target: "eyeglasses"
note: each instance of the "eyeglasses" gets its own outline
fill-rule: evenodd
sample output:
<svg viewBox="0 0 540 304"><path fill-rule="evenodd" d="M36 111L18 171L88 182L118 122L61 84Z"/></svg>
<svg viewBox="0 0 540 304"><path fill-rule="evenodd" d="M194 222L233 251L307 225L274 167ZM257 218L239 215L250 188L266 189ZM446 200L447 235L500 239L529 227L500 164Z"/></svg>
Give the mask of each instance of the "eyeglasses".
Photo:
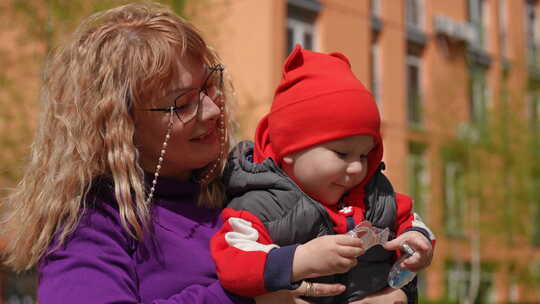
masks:
<svg viewBox="0 0 540 304"><path fill-rule="evenodd" d="M189 88L181 90L174 99L174 106L163 108L155 108L143 109L148 111L167 112L167 113L174 112L180 121L185 124L189 122L198 115L198 112L201 107L201 103L205 96L209 97L214 103L222 96L223 84L223 74L224 66L220 64L209 67L209 72L204 81L202 87L198 88Z"/></svg>

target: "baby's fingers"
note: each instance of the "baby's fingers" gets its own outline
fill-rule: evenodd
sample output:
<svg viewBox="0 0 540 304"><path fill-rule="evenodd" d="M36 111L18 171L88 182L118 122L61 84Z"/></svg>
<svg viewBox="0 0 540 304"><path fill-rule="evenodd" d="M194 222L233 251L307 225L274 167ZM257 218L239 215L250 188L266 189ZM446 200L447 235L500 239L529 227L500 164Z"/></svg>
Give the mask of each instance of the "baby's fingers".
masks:
<svg viewBox="0 0 540 304"><path fill-rule="evenodd" d="M418 272L419 271L424 267L421 255L418 253L416 253L406 259L401 263L401 267L409 270L414 272Z"/></svg>

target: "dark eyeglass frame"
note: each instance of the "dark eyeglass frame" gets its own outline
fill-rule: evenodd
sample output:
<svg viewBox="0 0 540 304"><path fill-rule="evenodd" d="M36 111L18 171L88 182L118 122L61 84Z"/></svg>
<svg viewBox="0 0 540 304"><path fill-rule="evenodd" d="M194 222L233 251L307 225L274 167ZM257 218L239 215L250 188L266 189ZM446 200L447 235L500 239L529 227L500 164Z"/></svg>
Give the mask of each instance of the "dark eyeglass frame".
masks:
<svg viewBox="0 0 540 304"><path fill-rule="evenodd" d="M183 92L174 98L174 106L158 108L153 108L143 109L144 111L163 112L171 113L174 112L178 119L184 124L186 124L193 120L195 117L199 115L199 112L203 98L201 93L210 98L214 102L222 96L223 84L223 73L225 66L221 64L217 64L208 68L209 72L204 80L203 85L199 88L189 88L182 90ZM190 117L183 119L179 111L191 103L185 104L178 106L176 105L176 101L180 99L192 91L197 90L198 94L198 99L196 102L196 108L193 115ZM217 71L219 73L219 77L217 86L218 91L217 95L213 97L209 95L208 88L208 82L211 78ZM217 84L212 84L215 86Z"/></svg>

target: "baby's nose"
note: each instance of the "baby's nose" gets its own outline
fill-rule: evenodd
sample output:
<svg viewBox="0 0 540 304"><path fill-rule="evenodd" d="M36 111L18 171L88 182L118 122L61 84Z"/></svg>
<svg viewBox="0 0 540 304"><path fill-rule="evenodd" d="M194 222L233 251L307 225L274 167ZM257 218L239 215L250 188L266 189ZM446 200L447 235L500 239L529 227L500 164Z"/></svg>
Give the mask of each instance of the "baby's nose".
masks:
<svg viewBox="0 0 540 304"><path fill-rule="evenodd" d="M356 174L360 174L364 168L364 166L361 161L354 161L349 163L346 170L347 174L355 175Z"/></svg>

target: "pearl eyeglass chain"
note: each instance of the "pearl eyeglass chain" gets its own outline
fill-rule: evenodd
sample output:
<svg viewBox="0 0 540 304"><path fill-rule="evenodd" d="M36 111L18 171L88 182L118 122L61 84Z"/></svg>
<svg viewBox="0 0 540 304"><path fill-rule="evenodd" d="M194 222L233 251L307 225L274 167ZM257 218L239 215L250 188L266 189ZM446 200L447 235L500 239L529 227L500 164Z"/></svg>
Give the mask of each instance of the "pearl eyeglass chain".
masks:
<svg viewBox="0 0 540 304"><path fill-rule="evenodd" d="M160 153L160 157L158 158L158 162L155 169L153 181L152 179L152 185L149 193L145 201L146 205L147 203L148 205L153 198L156 187L158 176L159 178L159 172L160 172L168 144L169 138L170 140L173 124L173 111L174 107L170 107L170 113L168 126L166 135Z"/></svg>
<svg viewBox="0 0 540 304"><path fill-rule="evenodd" d="M199 181L200 184L207 184L213 176L218 166L223 158L225 147L226 138L225 129L225 117L223 104L219 105L220 113L219 130L220 150L219 155L215 162L213 163L212 167L208 169L204 177L200 178Z"/></svg>
<svg viewBox="0 0 540 304"><path fill-rule="evenodd" d="M158 160L155 170L151 188L149 193L145 201L146 204L149 204L153 198L156 188L157 182L164 158L168 144L169 138L170 140L173 124L173 119L174 107L170 107L170 113L168 126L166 134ZM225 125L224 108L222 104L219 108L220 108L220 123L219 121L220 151L219 156L210 169L206 173L203 178L199 179L199 184L207 184L214 173L217 167L221 162L224 153L225 147L225 141L226 137L225 130Z"/></svg>

